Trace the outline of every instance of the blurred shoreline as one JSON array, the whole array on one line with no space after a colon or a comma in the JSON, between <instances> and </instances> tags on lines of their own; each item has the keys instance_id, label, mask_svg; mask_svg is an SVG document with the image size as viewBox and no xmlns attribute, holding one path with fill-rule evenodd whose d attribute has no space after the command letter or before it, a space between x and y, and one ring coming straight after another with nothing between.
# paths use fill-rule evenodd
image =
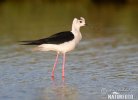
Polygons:
<instances>
[{"instance_id":1,"label":"blurred shoreline","mask_svg":"<svg viewBox=\"0 0 138 100\"><path fill-rule=\"evenodd\" d=\"M97 0L98 3L94 3L95 0L64 0L66 1L60 0L7 0L1 0L0 7L0 35L1 33L0 39L3 41L8 41L7 43L11 42L12 41L17 41L26 39L26 34L30 39L34 39L48 36L56 32L67 30L70 30L73 18L83 16L86 20L89 26L85 28L82 29L82 33L86 33L88 34L83 34L83 37L89 38L102 37L108 37L116 35L120 36L122 38L124 35L128 37L137 37L138 35L137 27L138 25L137 20L138 22L138 16L137 12L138 12L136 3L131 3L126 2L120 3L115 3L110 1L110 3L105 3L109 0L102 0L106 2L101 3L101 0ZM7 39L7 37L11 37Z\"/></svg>"},{"instance_id":2,"label":"blurred shoreline","mask_svg":"<svg viewBox=\"0 0 138 100\"><path fill-rule=\"evenodd\" d=\"M40 1L40 3L47 2L54 2L52 3L57 2L91 2L97 4L107 4L111 3L118 4L129 4L134 3L134 4L138 3L138 1L136 0L0 0L0 3L5 2L33 2L31 3L35 2L39 3Z\"/></svg>"}]
</instances>

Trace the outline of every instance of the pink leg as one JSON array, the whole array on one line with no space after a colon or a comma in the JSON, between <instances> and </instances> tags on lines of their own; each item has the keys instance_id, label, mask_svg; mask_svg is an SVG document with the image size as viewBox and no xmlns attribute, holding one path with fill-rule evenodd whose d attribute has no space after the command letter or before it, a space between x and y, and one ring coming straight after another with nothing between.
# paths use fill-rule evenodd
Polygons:
<instances>
[{"instance_id":1,"label":"pink leg","mask_svg":"<svg viewBox=\"0 0 138 100\"><path fill-rule=\"evenodd\" d=\"M65 57L65 53L63 54L63 58L62 71L62 78L64 78L65 74L64 75L65 66L65 62L66 58Z\"/></svg>"},{"instance_id":2,"label":"pink leg","mask_svg":"<svg viewBox=\"0 0 138 100\"><path fill-rule=\"evenodd\" d=\"M55 60L54 67L53 66L51 77L54 77L54 73L58 60L58 55L59 53L57 51L57 55Z\"/></svg>"}]
</instances>

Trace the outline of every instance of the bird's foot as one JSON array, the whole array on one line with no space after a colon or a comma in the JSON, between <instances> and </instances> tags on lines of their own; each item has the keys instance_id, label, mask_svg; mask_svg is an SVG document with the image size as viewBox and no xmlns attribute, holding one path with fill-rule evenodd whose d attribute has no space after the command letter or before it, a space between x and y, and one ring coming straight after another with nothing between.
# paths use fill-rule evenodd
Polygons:
<instances>
[{"instance_id":1,"label":"bird's foot","mask_svg":"<svg viewBox=\"0 0 138 100\"><path fill-rule=\"evenodd\" d=\"M66 79L65 78L65 76L62 76L62 80Z\"/></svg>"},{"instance_id":2,"label":"bird's foot","mask_svg":"<svg viewBox=\"0 0 138 100\"><path fill-rule=\"evenodd\" d=\"M51 76L52 77L54 77L54 71L52 71Z\"/></svg>"},{"instance_id":3,"label":"bird's foot","mask_svg":"<svg viewBox=\"0 0 138 100\"><path fill-rule=\"evenodd\" d=\"M55 78L53 74L51 77L51 80L54 80Z\"/></svg>"}]
</instances>

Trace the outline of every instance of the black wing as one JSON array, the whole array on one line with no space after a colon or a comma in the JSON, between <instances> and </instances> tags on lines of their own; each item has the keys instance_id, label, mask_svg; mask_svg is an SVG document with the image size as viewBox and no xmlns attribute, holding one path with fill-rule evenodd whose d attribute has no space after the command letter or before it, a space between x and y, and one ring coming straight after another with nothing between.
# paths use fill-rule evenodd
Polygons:
<instances>
[{"instance_id":1,"label":"black wing","mask_svg":"<svg viewBox=\"0 0 138 100\"><path fill-rule=\"evenodd\" d=\"M74 37L73 33L69 31L64 31L66 32L60 32L51 36L47 38L44 38L36 40L25 41L21 41L21 42L25 42L25 43L21 45L35 45L48 44L62 44L62 43L70 41L74 39Z\"/></svg>"}]
</instances>

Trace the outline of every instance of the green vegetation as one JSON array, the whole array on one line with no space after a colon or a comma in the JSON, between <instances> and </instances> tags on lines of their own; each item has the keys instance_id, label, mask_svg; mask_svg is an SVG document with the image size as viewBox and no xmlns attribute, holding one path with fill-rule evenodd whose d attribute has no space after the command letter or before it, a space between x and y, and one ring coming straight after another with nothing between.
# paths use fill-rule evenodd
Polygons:
<instances>
[{"instance_id":1,"label":"green vegetation","mask_svg":"<svg viewBox=\"0 0 138 100\"><path fill-rule=\"evenodd\" d=\"M89 26L88 27L83 29L82 31L88 34L83 34L84 37L103 37L112 36L116 34L121 35L122 38L125 35L137 37L138 36L138 32L137 28L138 24L138 15L137 4L128 3L122 4L116 4L112 3L108 4L96 4L91 0L71 0L73 1L67 0L61 0L60 2L57 0L21 0L25 2L23 2L16 0L1 0L0 7L0 39L4 42L23 40L27 38L37 38L50 35L56 32L64 30L70 30L72 21L74 17L78 17L82 16L86 18L86 22L87 22ZM32 2L27 2L29 1L34 1ZM15 2L10 2L13 1ZM69 2L64 2L67 1ZM28 37L25 36L27 35ZM7 39L8 36L8 41Z\"/></svg>"}]
</instances>

